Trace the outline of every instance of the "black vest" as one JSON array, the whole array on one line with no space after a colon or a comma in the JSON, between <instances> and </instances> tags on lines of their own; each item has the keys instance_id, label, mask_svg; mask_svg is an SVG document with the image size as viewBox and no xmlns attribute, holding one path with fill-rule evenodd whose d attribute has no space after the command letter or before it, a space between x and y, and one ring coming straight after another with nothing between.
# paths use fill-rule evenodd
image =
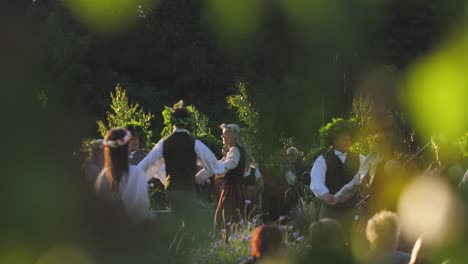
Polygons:
<instances>
[{"instance_id":1,"label":"black vest","mask_svg":"<svg viewBox=\"0 0 468 264\"><path fill-rule=\"evenodd\" d=\"M194 190L196 185L195 179L196 169L196 165L195 140L191 135L185 132L175 132L166 139L164 140L163 149L163 153L166 169L166 174L168 177L168 183L166 187L167 190Z\"/></svg>"},{"instance_id":2,"label":"black vest","mask_svg":"<svg viewBox=\"0 0 468 264\"><path fill-rule=\"evenodd\" d=\"M239 146L235 146L239 149L240 155L240 159L238 164L235 168L228 171L225 175L225 184L229 185L232 184L239 184L243 183L244 173L246 166L245 152L244 149Z\"/></svg>"},{"instance_id":3,"label":"black vest","mask_svg":"<svg viewBox=\"0 0 468 264\"><path fill-rule=\"evenodd\" d=\"M327 167L325 184L331 194L335 194L337 192L345 185L352 180L355 175L359 170L360 164L359 154L351 152L348 152L346 156L345 163L343 164L338 156L336 156L333 149L323 154Z\"/></svg>"}]
</instances>

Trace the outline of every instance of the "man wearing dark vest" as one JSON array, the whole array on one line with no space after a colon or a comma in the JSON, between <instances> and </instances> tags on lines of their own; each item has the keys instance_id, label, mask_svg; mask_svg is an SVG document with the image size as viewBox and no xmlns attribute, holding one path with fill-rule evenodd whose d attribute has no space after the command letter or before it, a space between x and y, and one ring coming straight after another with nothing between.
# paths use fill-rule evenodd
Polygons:
<instances>
[{"instance_id":1,"label":"man wearing dark vest","mask_svg":"<svg viewBox=\"0 0 468 264\"><path fill-rule=\"evenodd\" d=\"M201 161L204 169L214 174L219 174L224 172L224 167L222 163L217 160L215 156L207 146L192 136L187 129L191 128L194 124L193 115L184 107L173 108L171 119L174 129L172 134L168 137L159 141L151 151L137 166L141 168L147 173L149 178L154 177L153 173L161 172L165 165L165 173L167 176L163 183L165 186L167 199L175 216L184 221L184 226L192 231L199 224L197 219L200 214L198 210L199 205L195 190L196 184L195 177L197 173L197 159Z\"/></svg>"},{"instance_id":2,"label":"man wearing dark vest","mask_svg":"<svg viewBox=\"0 0 468 264\"><path fill-rule=\"evenodd\" d=\"M320 219L327 218L332 218L338 220L346 230L352 222L353 216L353 208L356 204L357 192L348 199L344 201L337 202L334 196L341 188L353 180L354 177L359 170L361 162L366 158L362 155L348 151L352 143L351 136L352 132L345 126L337 125L337 129L329 129L334 132L330 136L330 142L333 147L325 153L317 158L311 170L311 182L310 187L315 196L319 198L323 201L319 217Z\"/></svg>"}]
</instances>

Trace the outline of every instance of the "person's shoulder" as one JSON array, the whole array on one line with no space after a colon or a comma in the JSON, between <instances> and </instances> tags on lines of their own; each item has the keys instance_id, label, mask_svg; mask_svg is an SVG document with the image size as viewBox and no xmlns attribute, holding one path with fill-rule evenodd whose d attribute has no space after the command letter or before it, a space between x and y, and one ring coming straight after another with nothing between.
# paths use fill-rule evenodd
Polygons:
<instances>
[{"instance_id":1,"label":"person's shoulder","mask_svg":"<svg viewBox=\"0 0 468 264\"><path fill-rule=\"evenodd\" d=\"M230 151L240 151L241 149L241 147L236 145L234 147L233 145L230 149Z\"/></svg>"},{"instance_id":2,"label":"person's shoulder","mask_svg":"<svg viewBox=\"0 0 468 264\"><path fill-rule=\"evenodd\" d=\"M314 164L322 162L325 162L327 158L327 153L324 153L320 155L315 159Z\"/></svg>"}]
</instances>

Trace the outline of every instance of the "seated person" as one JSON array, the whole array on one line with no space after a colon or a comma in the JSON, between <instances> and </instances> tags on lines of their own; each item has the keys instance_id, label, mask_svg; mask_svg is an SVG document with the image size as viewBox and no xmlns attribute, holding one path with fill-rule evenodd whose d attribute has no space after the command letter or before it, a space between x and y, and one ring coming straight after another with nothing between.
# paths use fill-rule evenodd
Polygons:
<instances>
[{"instance_id":1,"label":"seated person","mask_svg":"<svg viewBox=\"0 0 468 264\"><path fill-rule=\"evenodd\" d=\"M264 225L256 228L253 232L251 238L251 256L248 261L243 262L244 264L257 263L285 263L280 260L284 259L285 253L283 242L283 236L279 228L275 225Z\"/></svg>"},{"instance_id":2,"label":"seated person","mask_svg":"<svg viewBox=\"0 0 468 264\"><path fill-rule=\"evenodd\" d=\"M410 254L402 252L396 250L399 239L399 218L397 214L389 211L381 211L373 216L368 222L366 229L366 236L370 244L371 250L366 263L393 264L405 264L410 262Z\"/></svg>"},{"instance_id":3,"label":"seated person","mask_svg":"<svg viewBox=\"0 0 468 264\"><path fill-rule=\"evenodd\" d=\"M351 252L346 245L344 232L340 223L334 219L328 218L324 218L311 224L309 231L309 236L304 250L297 260L297 263L310 263L319 260L323 263L354 263Z\"/></svg>"}]
</instances>

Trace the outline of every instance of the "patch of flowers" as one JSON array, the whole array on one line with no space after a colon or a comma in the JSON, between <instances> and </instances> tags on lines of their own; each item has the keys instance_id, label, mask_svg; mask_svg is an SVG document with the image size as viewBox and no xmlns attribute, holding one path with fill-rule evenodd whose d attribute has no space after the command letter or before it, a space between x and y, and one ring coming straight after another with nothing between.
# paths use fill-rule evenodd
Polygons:
<instances>
[{"instance_id":1,"label":"patch of flowers","mask_svg":"<svg viewBox=\"0 0 468 264\"><path fill-rule=\"evenodd\" d=\"M242 220L238 222L231 223L231 222L226 223L226 229L222 229L210 235L211 239L207 244L201 245L192 252L192 263L208 264L215 263L240 263L246 260L250 257L251 251L250 241L252 232L256 227L261 225L260 217L256 216L249 220ZM301 245L303 244L304 236L299 233L294 226L287 224L282 224L282 221L286 218L281 218L278 223L278 226L283 233L284 241L288 254L296 254Z\"/></svg>"}]
</instances>

